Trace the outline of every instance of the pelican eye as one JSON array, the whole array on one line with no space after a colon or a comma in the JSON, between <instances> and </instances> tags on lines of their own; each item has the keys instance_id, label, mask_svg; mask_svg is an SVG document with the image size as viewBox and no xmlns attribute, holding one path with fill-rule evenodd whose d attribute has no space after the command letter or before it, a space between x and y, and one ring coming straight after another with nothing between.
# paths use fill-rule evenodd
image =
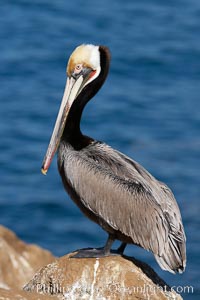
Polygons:
<instances>
[{"instance_id":1,"label":"pelican eye","mask_svg":"<svg viewBox=\"0 0 200 300\"><path fill-rule=\"evenodd\" d=\"M78 74L82 71L83 67L83 65L81 64L77 64L74 69L74 74Z\"/></svg>"}]
</instances>

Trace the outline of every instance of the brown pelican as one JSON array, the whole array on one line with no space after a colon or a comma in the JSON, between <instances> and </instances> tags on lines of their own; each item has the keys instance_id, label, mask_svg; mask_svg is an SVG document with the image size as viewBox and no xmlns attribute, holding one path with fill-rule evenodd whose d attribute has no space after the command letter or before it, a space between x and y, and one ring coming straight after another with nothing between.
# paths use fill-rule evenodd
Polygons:
<instances>
[{"instance_id":1,"label":"brown pelican","mask_svg":"<svg viewBox=\"0 0 200 300\"><path fill-rule=\"evenodd\" d=\"M77 257L96 257L110 255L111 246L115 239L120 240L122 243L118 250L123 252L127 243L135 244L153 253L158 263L162 269L175 273L184 271L186 263L185 235L180 212L175 199L170 189L163 183L157 180L138 163L118 151L113 149L104 143L83 135L80 129L80 122L83 109L89 100L98 92L105 80L109 71L110 56L108 48L104 46L96 46L88 44L77 47L70 57L67 68L67 74L68 78L60 108L52 135L42 166L42 171L45 175L58 148L58 167L65 189L84 214L93 221L100 225L108 234L108 239L105 246L99 249L83 249L78 252Z\"/></svg>"}]
</instances>

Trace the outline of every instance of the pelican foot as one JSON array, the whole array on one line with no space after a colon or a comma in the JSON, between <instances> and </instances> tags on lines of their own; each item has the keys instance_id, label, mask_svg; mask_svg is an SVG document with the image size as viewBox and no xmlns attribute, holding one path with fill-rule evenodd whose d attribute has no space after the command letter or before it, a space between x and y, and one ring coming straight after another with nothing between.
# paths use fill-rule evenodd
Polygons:
<instances>
[{"instance_id":1,"label":"pelican foot","mask_svg":"<svg viewBox=\"0 0 200 300\"><path fill-rule=\"evenodd\" d=\"M97 258L109 256L118 255L120 254L118 252L113 250L109 251L105 251L105 249L103 248L89 248L85 249L80 249L76 254L71 257L74 258Z\"/></svg>"}]
</instances>

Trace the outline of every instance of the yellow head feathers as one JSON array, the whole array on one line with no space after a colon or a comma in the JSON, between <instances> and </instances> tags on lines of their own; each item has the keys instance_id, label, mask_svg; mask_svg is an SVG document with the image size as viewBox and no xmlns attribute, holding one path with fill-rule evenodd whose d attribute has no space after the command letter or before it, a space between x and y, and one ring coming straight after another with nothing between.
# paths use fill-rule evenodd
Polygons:
<instances>
[{"instance_id":1,"label":"yellow head feathers","mask_svg":"<svg viewBox=\"0 0 200 300\"><path fill-rule=\"evenodd\" d=\"M79 46L78 46L71 55L69 60L67 68L67 73L69 77L72 73L76 65L81 64L86 67L90 67L91 69L96 70L100 67L100 57L99 46L97 46L89 44L85 45L84 44Z\"/></svg>"}]
</instances>

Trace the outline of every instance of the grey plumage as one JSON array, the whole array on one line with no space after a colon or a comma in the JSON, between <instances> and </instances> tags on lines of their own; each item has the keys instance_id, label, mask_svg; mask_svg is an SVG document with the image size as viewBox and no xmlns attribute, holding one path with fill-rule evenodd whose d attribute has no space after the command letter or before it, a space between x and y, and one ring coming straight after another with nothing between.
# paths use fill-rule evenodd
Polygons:
<instances>
[{"instance_id":1,"label":"grey plumage","mask_svg":"<svg viewBox=\"0 0 200 300\"><path fill-rule=\"evenodd\" d=\"M129 243L133 243L153 252L157 261L162 268L171 272L177 271L180 272L184 270L186 262L185 243L185 236L180 213L178 206L170 189L163 183L157 180L140 165L123 154L100 142L93 142L89 145L80 151L76 151L72 146L63 140L60 145L58 157L58 164L64 184L74 200L78 197L81 202L82 207L79 206L91 219L103 227L107 232L115 235L118 239ZM69 186L75 193L75 195L69 191Z\"/></svg>"},{"instance_id":2,"label":"grey plumage","mask_svg":"<svg viewBox=\"0 0 200 300\"><path fill-rule=\"evenodd\" d=\"M77 47L70 57L67 68L67 80L61 104L47 151L41 169L43 174L47 173L54 155L59 147L58 156L58 167L65 187L68 193L85 215L98 224L107 232L109 236L105 246L100 249L86 249L78 251L75 257L97 257L109 255L112 244L115 239L122 241L122 245L118 248L118 253L123 253L127 243L135 244L153 252L157 261L162 268L171 272L179 272L184 271L186 263L185 235L180 213L177 203L170 189L163 183L157 180L140 165L126 156L103 143L95 141L83 135L80 129L80 123L83 110L88 101L98 92L107 77L110 61L110 53L108 48L104 46L97 46L89 44Z\"/></svg>"}]
</instances>

